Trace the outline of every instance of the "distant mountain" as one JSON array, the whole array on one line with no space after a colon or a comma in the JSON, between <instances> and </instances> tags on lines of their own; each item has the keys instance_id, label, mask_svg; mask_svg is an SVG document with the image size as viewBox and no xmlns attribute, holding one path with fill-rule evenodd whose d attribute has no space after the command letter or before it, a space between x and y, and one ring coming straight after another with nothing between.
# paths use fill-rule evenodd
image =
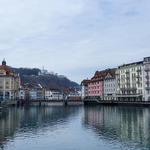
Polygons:
<instances>
[{"instance_id":1,"label":"distant mountain","mask_svg":"<svg viewBox=\"0 0 150 150\"><path fill-rule=\"evenodd\" d=\"M31 68L12 68L15 72L20 74L22 84L24 85L27 84L36 85L40 84L44 87L51 89L60 89L62 90L68 88L80 88L80 87L77 83L70 80L66 77L61 75L54 74L50 74L38 75L41 74L41 70L37 68L29 69Z\"/></svg>"}]
</instances>

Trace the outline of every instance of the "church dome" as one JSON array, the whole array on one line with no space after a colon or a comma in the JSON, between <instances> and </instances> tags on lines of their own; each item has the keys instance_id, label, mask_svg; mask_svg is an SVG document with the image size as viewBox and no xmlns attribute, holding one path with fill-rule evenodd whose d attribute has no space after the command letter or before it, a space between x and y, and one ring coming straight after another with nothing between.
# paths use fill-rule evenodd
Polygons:
<instances>
[{"instance_id":1,"label":"church dome","mask_svg":"<svg viewBox=\"0 0 150 150\"><path fill-rule=\"evenodd\" d=\"M4 71L6 75L13 75L14 73L12 69L8 66L6 64L5 58L2 62L2 65L0 65L0 71L4 72L2 71Z\"/></svg>"},{"instance_id":2,"label":"church dome","mask_svg":"<svg viewBox=\"0 0 150 150\"><path fill-rule=\"evenodd\" d=\"M6 66L6 63L5 58L2 62L2 65L5 66Z\"/></svg>"}]
</instances>

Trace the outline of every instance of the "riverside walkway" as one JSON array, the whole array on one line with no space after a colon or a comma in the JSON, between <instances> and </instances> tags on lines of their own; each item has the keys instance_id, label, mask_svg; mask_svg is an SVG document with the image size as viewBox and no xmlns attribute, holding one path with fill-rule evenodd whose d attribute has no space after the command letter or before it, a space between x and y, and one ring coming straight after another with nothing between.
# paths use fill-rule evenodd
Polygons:
<instances>
[{"instance_id":1,"label":"riverside walkway","mask_svg":"<svg viewBox=\"0 0 150 150\"><path fill-rule=\"evenodd\" d=\"M42 100L23 100L25 101L20 100L16 103L19 105L24 105L25 104L32 105L47 106L56 106L71 105L82 105L85 103L81 100L44 100L40 99Z\"/></svg>"},{"instance_id":2,"label":"riverside walkway","mask_svg":"<svg viewBox=\"0 0 150 150\"><path fill-rule=\"evenodd\" d=\"M150 101L124 101L110 100L104 100L90 99L86 99L85 101L84 99L84 104L87 105L93 105L91 104L96 105L125 105L140 106L150 106Z\"/></svg>"}]
</instances>

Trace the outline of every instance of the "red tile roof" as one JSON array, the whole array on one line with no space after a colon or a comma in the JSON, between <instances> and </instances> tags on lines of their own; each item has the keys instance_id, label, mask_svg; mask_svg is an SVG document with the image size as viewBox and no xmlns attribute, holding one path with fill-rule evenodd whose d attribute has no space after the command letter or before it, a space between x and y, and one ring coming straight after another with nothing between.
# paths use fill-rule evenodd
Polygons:
<instances>
[{"instance_id":1,"label":"red tile roof","mask_svg":"<svg viewBox=\"0 0 150 150\"><path fill-rule=\"evenodd\" d=\"M83 84L85 86L87 86L90 81L91 80L85 79L87 80L84 80L80 83Z\"/></svg>"},{"instance_id":2,"label":"red tile roof","mask_svg":"<svg viewBox=\"0 0 150 150\"><path fill-rule=\"evenodd\" d=\"M107 70L97 71L96 70L94 77L91 78L91 81L97 81L104 80L107 75L109 74L113 77L115 77L115 73L116 69L105 69Z\"/></svg>"}]
</instances>

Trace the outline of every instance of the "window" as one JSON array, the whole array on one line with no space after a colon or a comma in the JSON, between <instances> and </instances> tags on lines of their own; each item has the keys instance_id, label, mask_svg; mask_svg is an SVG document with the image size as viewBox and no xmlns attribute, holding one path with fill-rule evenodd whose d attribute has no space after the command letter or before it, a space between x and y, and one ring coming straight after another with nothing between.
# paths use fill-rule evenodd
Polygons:
<instances>
[{"instance_id":1,"label":"window","mask_svg":"<svg viewBox=\"0 0 150 150\"><path fill-rule=\"evenodd\" d=\"M10 82L6 81L6 85L10 84L8 83Z\"/></svg>"}]
</instances>

